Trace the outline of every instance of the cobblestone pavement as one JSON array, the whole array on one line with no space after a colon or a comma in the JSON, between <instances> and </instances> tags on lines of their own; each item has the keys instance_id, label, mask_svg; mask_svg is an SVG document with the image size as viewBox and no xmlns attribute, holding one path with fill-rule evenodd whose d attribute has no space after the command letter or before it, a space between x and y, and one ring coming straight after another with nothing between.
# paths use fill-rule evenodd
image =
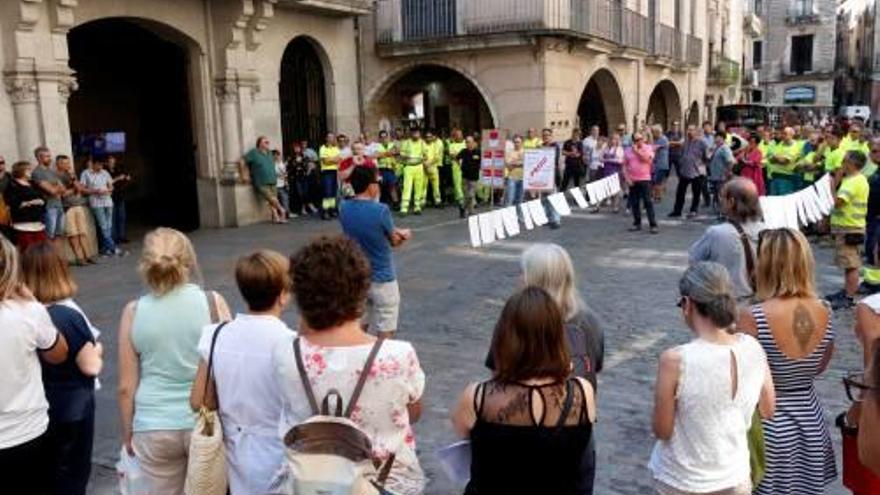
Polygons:
<instances>
[{"instance_id":1,"label":"cobblestone pavement","mask_svg":"<svg viewBox=\"0 0 880 495\"><path fill-rule=\"evenodd\" d=\"M413 341L428 377L424 416L417 428L420 458L431 480L427 494L459 493L439 470L434 450L454 440L448 421L449 410L461 389L469 382L487 377L482 365L492 330L504 300L518 284L518 254L530 243L542 241L559 242L571 252L585 298L604 320L607 343L606 369L600 377L599 399L597 494L649 494L650 477L645 467L653 442L649 424L657 356L663 349L690 339L676 308L678 279L687 262L685 250L709 222L665 221L668 204L657 209L661 220L661 234L627 233L628 219L622 215L577 213L564 219L562 230L541 229L475 251L468 246L466 225L451 208L397 221L401 226L414 228L414 240L396 254L403 300L400 338ZM119 453L119 431L115 399L117 322L124 303L142 290L135 271L139 246L134 244L132 257L76 271L81 290L78 300L104 333L103 337L108 354L102 390L98 392L97 434L95 453L96 468L92 494L115 493L112 469ZM236 310L244 307L235 287L231 269L237 255L257 247L268 247L289 253L318 233L338 232L338 224L299 219L286 226L263 225L237 229L199 231L192 234L200 259L206 285L223 293ZM818 383L830 424L833 415L847 406L840 380L846 370L860 368L860 353L852 331L852 315L845 313L834 316L839 341L831 366ZM842 284L842 275L830 265L830 249L817 248L819 287L826 293ZM838 482L827 493L844 494ZM291 325L297 320L292 310L284 318ZM839 435L834 431L834 444L839 454Z\"/></svg>"}]
</instances>

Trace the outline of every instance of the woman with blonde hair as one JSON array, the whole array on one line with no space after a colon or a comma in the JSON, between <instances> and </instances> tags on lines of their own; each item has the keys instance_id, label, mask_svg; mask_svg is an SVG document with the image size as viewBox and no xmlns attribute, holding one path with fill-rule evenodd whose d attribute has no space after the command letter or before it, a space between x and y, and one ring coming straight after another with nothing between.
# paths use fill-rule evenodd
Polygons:
<instances>
[{"instance_id":1,"label":"woman with blonde hair","mask_svg":"<svg viewBox=\"0 0 880 495\"><path fill-rule=\"evenodd\" d=\"M48 450L47 437L49 405L45 396L39 359L52 364L60 364L67 358L68 351L65 337L56 330L45 308L37 301L22 282L18 252L10 242L0 235L0 475L5 493L43 493L47 488L46 461L52 453Z\"/></svg>"},{"instance_id":2,"label":"woman with blonde hair","mask_svg":"<svg viewBox=\"0 0 880 495\"><path fill-rule=\"evenodd\" d=\"M567 251L559 245L550 243L538 243L525 250L521 257L522 280L525 286L540 288L549 294L560 310L564 323L567 347L571 362L571 372L573 376L584 378L597 390L597 374L602 370L604 355L604 334L598 319L593 312L584 302L577 288L577 280L572 261ZM577 493L591 493L595 474L595 450L594 441L591 437L590 443L582 459L582 475ZM487 368L495 369L491 352L486 361Z\"/></svg>"},{"instance_id":3,"label":"woman with blonde hair","mask_svg":"<svg viewBox=\"0 0 880 495\"><path fill-rule=\"evenodd\" d=\"M772 417L763 421L766 450L766 474L754 493L761 495L781 493L823 493L825 485L837 477L835 460L824 412L816 393L814 381L826 368L832 356L834 336L830 307L818 298L815 291L813 254L806 238L797 230L783 228L763 231L759 237L756 276L756 298L759 302L741 314L739 324L740 330L755 336L766 352L777 393L776 412Z\"/></svg>"},{"instance_id":4,"label":"woman with blonde hair","mask_svg":"<svg viewBox=\"0 0 880 495\"><path fill-rule=\"evenodd\" d=\"M195 422L189 400L199 361L198 345L204 327L212 322L229 319L229 311L225 301L219 294L206 291L192 281L199 276L196 254L190 241L182 232L167 228L158 228L145 236L139 271L149 291L147 295L127 304L122 315L119 331L119 379L118 394L124 447L130 455L137 456L153 492L171 495L183 494L190 434Z\"/></svg>"},{"instance_id":5,"label":"woman with blonde hair","mask_svg":"<svg viewBox=\"0 0 880 495\"><path fill-rule=\"evenodd\" d=\"M38 300L45 305L52 322L68 343L68 358L58 365L43 361L43 382L49 406L48 450L50 454L44 467L51 480L51 494L85 495L91 469L95 411L95 380L103 366L103 348L97 340L97 333L81 309L71 298L77 293L77 286L71 275L67 262L50 242L46 241L32 246L23 254L22 267L25 282Z\"/></svg>"}]
</instances>

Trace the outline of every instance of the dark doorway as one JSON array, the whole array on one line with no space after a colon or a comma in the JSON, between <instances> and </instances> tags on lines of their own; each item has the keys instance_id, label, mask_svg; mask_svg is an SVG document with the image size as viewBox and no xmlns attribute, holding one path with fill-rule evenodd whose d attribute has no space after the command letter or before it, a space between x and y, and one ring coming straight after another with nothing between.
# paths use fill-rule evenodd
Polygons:
<instances>
[{"instance_id":1,"label":"dark doorway","mask_svg":"<svg viewBox=\"0 0 880 495\"><path fill-rule=\"evenodd\" d=\"M599 127L602 135L609 135L609 131L621 124L625 124L626 119L623 104L622 95L615 79L611 73L604 69L600 69L591 76L581 96L578 107L578 116L581 128L585 134L589 132L590 127L595 125Z\"/></svg>"},{"instance_id":2,"label":"dark doorway","mask_svg":"<svg viewBox=\"0 0 880 495\"><path fill-rule=\"evenodd\" d=\"M608 135L608 122L606 114L605 107L599 87L595 79L591 79L588 83L579 103L578 114L580 121L580 127L584 132L588 132L591 127L595 125L599 126L602 135Z\"/></svg>"},{"instance_id":3,"label":"dark doorway","mask_svg":"<svg viewBox=\"0 0 880 495\"><path fill-rule=\"evenodd\" d=\"M195 144L192 128L188 76L188 56L184 48L159 36L156 31L139 22L120 19L109 19L88 23L74 29L68 35L70 66L75 71L79 87L70 97L68 108L74 147L82 155L88 152L88 147L83 145L90 137L107 133L124 133L124 151L116 154L119 163L134 178L126 193L129 223L144 226L168 226L187 231L199 228L199 209L196 180ZM76 156L77 170L81 172L86 156Z\"/></svg>"},{"instance_id":4,"label":"dark doorway","mask_svg":"<svg viewBox=\"0 0 880 495\"><path fill-rule=\"evenodd\" d=\"M681 105L676 88L672 83L667 80L663 80L656 85L649 98L647 117L648 124L659 124L666 129L670 127L672 122L681 119L682 114Z\"/></svg>"},{"instance_id":5,"label":"dark doorway","mask_svg":"<svg viewBox=\"0 0 880 495\"><path fill-rule=\"evenodd\" d=\"M311 41L303 37L299 37L290 42L286 48L282 58L279 92L284 153L290 152L291 144L296 140L307 139L313 146L322 143L327 132L327 113L326 88L323 64L315 47Z\"/></svg>"}]
</instances>

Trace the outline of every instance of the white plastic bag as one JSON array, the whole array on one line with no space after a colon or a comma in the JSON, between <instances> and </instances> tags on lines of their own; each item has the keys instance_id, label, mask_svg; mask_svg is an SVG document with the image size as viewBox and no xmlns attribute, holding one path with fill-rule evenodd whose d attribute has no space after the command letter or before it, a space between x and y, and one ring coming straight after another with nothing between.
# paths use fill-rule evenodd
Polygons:
<instances>
[{"instance_id":1,"label":"white plastic bag","mask_svg":"<svg viewBox=\"0 0 880 495\"><path fill-rule=\"evenodd\" d=\"M130 456L124 447L120 450L120 459L116 465L116 469L120 493L122 495L150 495L151 492L149 484L143 472L137 457Z\"/></svg>"}]
</instances>

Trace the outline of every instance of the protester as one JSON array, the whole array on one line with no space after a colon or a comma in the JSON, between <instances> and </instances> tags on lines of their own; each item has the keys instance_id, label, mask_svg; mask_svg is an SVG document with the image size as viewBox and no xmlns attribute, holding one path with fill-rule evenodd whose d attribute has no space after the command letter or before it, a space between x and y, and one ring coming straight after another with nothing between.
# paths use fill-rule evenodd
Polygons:
<instances>
[{"instance_id":1,"label":"protester","mask_svg":"<svg viewBox=\"0 0 880 495\"><path fill-rule=\"evenodd\" d=\"M377 144L377 152L376 157L378 161L378 166L382 179L382 202L389 205L392 209L396 208L399 201L397 187L398 178L396 174L397 164L396 158L398 151L395 145L391 140L387 131L383 130L379 132L379 141ZM460 167L459 169L459 187L460 185Z\"/></svg>"},{"instance_id":2,"label":"protester","mask_svg":"<svg viewBox=\"0 0 880 495\"><path fill-rule=\"evenodd\" d=\"M281 389L284 408L281 431L287 432L289 428L312 416L314 410L307 399L303 383L307 380L317 400L321 401L331 391L335 391L348 403L368 356L376 345L380 345L376 359L351 417L352 421L369 436L374 457L383 466L393 454L393 461L385 490L397 495L414 495L423 492L425 478L416 455L415 435L412 425L421 415L421 400L425 383L425 376L413 347L408 342L375 338L364 332L361 325L370 284L370 266L354 241L340 237L321 237L298 251L291 259L291 274L295 299L300 315L300 337L293 342L289 338L275 346L272 362ZM307 376L300 375L294 346L299 348L303 367Z\"/></svg>"},{"instance_id":3,"label":"protester","mask_svg":"<svg viewBox=\"0 0 880 495\"><path fill-rule=\"evenodd\" d=\"M783 137L775 146L769 158L768 173L770 177L769 195L784 195L792 193L801 188L801 178L796 169L797 164L800 160L802 147L794 138L796 133L792 127L786 127L783 131Z\"/></svg>"},{"instance_id":4,"label":"protester","mask_svg":"<svg viewBox=\"0 0 880 495\"><path fill-rule=\"evenodd\" d=\"M629 202L633 217L633 226L628 230L633 231L641 231L641 205L643 203L648 217L651 235L659 232L652 199L652 170L654 158L654 151L652 146L646 143L642 133L636 131L633 135L633 145L625 151L625 164L623 168L623 175L630 192Z\"/></svg>"},{"instance_id":5,"label":"protester","mask_svg":"<svg viewBox=\"0 0 880 495\"><path fill-rule=\"evenodd\" d=\"M471 441L471 477L464 494L505 493L528 493L581 494L584 481L583 458L588 455L596 413L594 387L585 379L571 376L571 360L564 330L563 314L554 299L540 287L526 287L509 298L495 327L491 348L494 369L491 380L467 385L451 415L456 434Z\"/></svg>"},{"instance_id":6,"label":"protester","mask_svg":"<svg viewBox=\"0 0 880 495\"><path fill-rule=\"evenodd\" d=\"M471 135L467 135L465 142L466 146L457 157L461 165L460 166L465 184L464 201L459 208L460 214L460 218L473 215L476 204L476 194L480 179L481 165L482 156L477 140Z\"/></svg>"},{"instance_id":7,"label":"protester","mask_svg":"<svg viewBox=\"0 0 880 495\"><path fill-rule=\"evenodd\" d=\"M90 208L97 228L100 252L101 256L123 256L127 253L119 249L114 242L112 229L113 215L113 201L112 197L113 183L111 175L103 167L103 163L97 157L89 157L88 166L81 174L80 179L83 189L83 194L87 195Z\"/></svg>"},{"instance_id":8,"label":"protester","mask_svg":"<svg viewBox=\"0 0 880 495\"><path fill-rule=\"evenodd\" d=\"M541 148L554 150L555 180L555 184L561 184L560 173L560 166L564 166L564 162L562 152L562 147L555 140L554 135L552 130L548 128L544 128L541 133L542 137ZM548 226L553 230L561 228L561 218L558 212L551 205L545 196L538 192L548 220Z\"/></svg>"},{"instance_id":9,"label":"protester","mask_svg":"<svg viewBox=\"0 0 880 495\"><path fill-rule=\"evenodd\" d=\"M764 352L758 342L751 336L731 333L737 317L733 288L725 268L714 262L700 262L687 269L679 283L680 299L678 304L686 323L696 337L688 343L666 350L661 355L656 379L653 430L657 439L649 465L655 481L657 495L705 494L746 495L752 493L747 435L757 405L763 418L774 414L774 385Z\"/></svg>"},{"instance_id":10,"label":"protester","mask_svg":"<svg viewBox=\"0 0 880 495\"><path fill-rule=\"evenodd\" d=\"M409 213L410 205L412 203L413 214L421 215L421 205L419 199L419 192L425 179L424 168L427 151L426 145L421 136L421 131L417 128L412 128L410 132L410 138L402 142L399 149L399 158L403 164L403 174L402 195L400 213L405 216Z\"/></svg>"},{"instance_id":11,"label":"protester","mask_svg":"<svg viewBox=\"0 0 880 495\"><path fill-rule=\"evenodd\" d=\"M700 136L696 126L689 125L687 129L687 138L683 146L679 169L679 179L673 211L668 215L671 219L681 217L685 201L685 196L689 186L692 194L690 211L687 216L692 219L697 215L705 177L702 171L705 167L707 148L706 142Z\"/></svg>"},{"instance_id":12,"label":"protester","mask_svg":"<svg viewBox=\"0 0 880 495\"><path fill-rule=\"evenodd\" d=\"M39 191L45 202L45 216L44 223L46 236L55 245L56 249L63 250L65 235L64 229L65 223L62 200L65 190L56 171L52 167L52 155L46 147L38 147L34 152L37 162L31 173L31 184Z\"/></svg>"},{"instance_id":13,"label":"protester","mask_svg":"<svg viewBox=\"0 0 880 495\"><path fill-rule=\"evenodd\" d=\"M601 174L602 160L600 145L602 137L600 134L600 130L599 126L594 125L590 127L590 133L582 142L582 147L584 155L584 163L587 168L587 179L591 182L602 178Z\"/></svg>"},{"instance_id":14,"label":"protester","mask_svg":"<svg viewBox=\"0 0 880 495\"><path fill-rule=\"evenodd\" d=\"M297 216L292 213L290 202L290 190L288 180L287 166L279 150L273 148L272 153L276 177L276 198L284 212L283 218L286 219Z\"/></svg>"},{"instance_id":15,"label":"protester","mask_svg":"<svg viewBox=\"0 0 880 495\"><path fill-rule=\"evenodd\" d=\"M756 274L756 299L761 302L742 313L737 328L756 337L767 354L777 394L776 411L772 418L763 421L766 457L766 473L754 493L761 495L784 493L823 493L825 486L837 477L834 454L823 408L817 397L814 382L829 364L833 350L834 334L830 308L815 295L813 255L807 240L799 231L784 228L764 231L760 236Z\"/></svg>"},{"instance_id":16,"label":"protester","mask_svg":"<svg viewBox=\"0 0 880 495\"><path fill-rule=\"evenodd\" d=\"M570 139L564 142L562 149L562 154L564 158L564 169L562 181L559 187L560 190L566 190L570 187L580 187L585 175L585 170L583 146L581 139L580 129L573 128Z\"/></svg>"},{"instance_id":17,"label":"protester","mask_svg":"<svg viewBox=\"0 0 880 495\"><path fill-rule=\"evenodd\" d=\"M755 184L756 189L759 196L767 195L764 181L763 160L763 156L759 145L760 141L759 135L753 132L749 136L747 147L738 155L738 175L751 181Z\"/></svg>"},{"instance_id":18,"label":"protester","mask_svg":"<svg viewBox=\"0 0 880 495\"><path fill-rule=\"evenodd\" d=\"M63 335L68 347L68 357L61 363L43 362L43 383L49 406L49 424L47 434L47 462L42 466L51 481L51 493L59 495L85 495L91 471L95 416L95 379L103 367L103 347L96 339L95 331L80 307L71 299L77 293L77 286L70 274L67 263L49 242L32 245L24 254L22 260L23 279L38 301L45 305L54 326Z\"/></svg>"},{"instance_id":19,"label":"protester","mask_svg":"<svg viewBox=\"0 0 880 495\"><path fill-rule=\"evenodd\" d=\"M74 264L78 266L96 263L95 255L97 254L94 245L95 235L94 222L89 220L88 205L87 199L82 196L83 186L77 181L73 163L67 155L57 155L56 160L56 169L65 191L62 197L62 203L65 210L65 225L64 229L74 258Z\"/></svg>"},{"instance_id":20,"label":"protester","mask_svg":"<svg viewBox=\"0 0 880 495\"><path fill-rule=\"evenodd\" d=\"M427 196L429 188L432 196L433 206L438 208L442 206L442 201L440 183L440 173L443 165L444 147L443 141L439 139L435 131L427 130L425 137L425 149L424 178L419 195L422 210L427 206Z\"/></svg>"},{"instance_id":21,"label":"protester","mask_svg":"<svg viewBox=\"0 0 880 495\"><path fill-rule=\"evenodd\" d=\"M13 164L11 171L11 180L4 192L4 199L9 208L13 233L18 248L23 252L31 245L47 240L44 221L46 216L45 201L39 191L33 187L31 180L30 164L24 160Z\"/></svg>"},{"instance_id":22,"label":"protester","mask_svg":"<svg viewBox=\"0 0 880 495\"><path fill-rule=\"evenodd\" d=\"M603 167L604 177L608 177L617 176L621 173L625 157L624 149L620 142L620 134L614 133L611 137L607 146L605 147L603 155ZM621 193L618 193L611 196L610 203L614 213L619 213L620 209L619 205ZM597 214L600 210L601 205L597 204L592 211ZM624 183L623 178L620 183Z\"/></svg>"},{"instance_id":23,"label":"protester","mask_svg":"<svg viewBox=\"0 0 880 495\"><path fill-rule=\"evenodd\" d=\"M681 129L680 123L677 120L672 123L671 129L667 131L666 136L669 142L669 152L670 168L675 170L677 175L680 167L680 161L682 154L685 141Z\"/></svg>"},{"instance_id":24,"label":"protester","mask_svg":"<svg viewBox=\"0 0 880 495\"><path fill-rule=\"evenodd\" d=\"M343 202L340 219L344 233L357 242L370 262L371 272L371 283L367 298L368 308L366 318L369 331L391 338L398 327L400 293L393 260L392 249L400 246L411 238L411 230L394 228L391 211L388 206L378 202L381 193L374 169L358 165L351 174L351 182L355 196L352 200Z\"/></svg>"},{"instance_id":25,"label":"protester","mask_svg":"<svg viewBox=\"0 0 880 495\"><path fill-rule=\"evenodd\" d=\"M461 159L458 158L461 152L466 146L466 142L461 129L456 127L452 129L450 137L446 142L446 148L448 160L451 167L450 171L452 191L452 195L456 204L460 207L464 202L464 195Z\"/></svg>"},{"instance_id":26,"label":"protester","mask_svg":"<svg viewBox=\"0 0 880 495\"><path fill-rule=\"evenodd\" d=\"M756 248L759 234L764 228L757 190L752 181L742 178L736 178L723 185L720 195L721 211L727 222L708 227L703 236L692 244L688 251L690 263L694 264L703 261L717 262L727 269L733 284L735 296L738 302L748 302L754 294L754 273L757 257ZM746 245L750 251L747 255Z\"/></svg>"},{"instance_id":27,"label":"protester","mask_svg":"<svg viewBox=\"0 0 880 495\"><path fill-rule=\"evenodd\" d=\"M236 264L235 275L237 286L247 306L247 312L238 314L229 323L205 326L198 344L199 364L190 397L190 405L195 412L203 406L218 411L222 425L230 493L238 494L269 494L269 486L284 460L284 447L277 430L282 409L281 392L276 383L271 359L273 350L278 342L287 342L293 331L279 319L288 302L290 289L288 259L275 251L260 250L241 257ZM208 383L208 363L212 363L211 376L212 380Z\"/></svg>"},{"instance_id":28,"label":"protester","mask_svg":"<svg viewBox=\"0 0 880 495\"><path fill-rule=\"evenodd\" d=\"M269 207L272 221L277 224L286 223L286 213L278 198L277 186L278 178L276 172L275 160L270 149L270 143L267 137L261 135L257 140L255 146L242 157L239 166L244 182L252 185L258 197L262 199Z\"/></svg>"},{"instance_id":29,"label":"protester","mask_svg":"<svg viewBox=\"0 0 880 495\"><path fill-rule=\"evenodd\" d=\"M211 322L229 319L229 310L220 294L205 291L192 281L200 276L196 255L189 239L179 231L160 227L146 235L138 270L150 293L125 305L119 327L119 372L118 394L123 446L128 453L137 457L146 479L156 493L182 494L186 474L190 435L194 424L189 399L199 360L198 343L204 327Z\"/></svg>"},{"instance_id":30,"label":"protester","mask_svg":"<svg viewBox=\"0 0 880 495\"><path fill-rule=\"evenodd\" d=\"M291 198L291 211L297 214L305 216L318 210L312 205L312 189L309 185L309 178L314 172L312 164L306 157L304 151L304 145L300 142L294 142L292 146L292 151L286 163L287 183Z\"/></svg>"},{"instance_id":31,"label":"protester","mask_svg":"<svg viewBox=\"0 0 880 495\"><path fill-rule=\"evenodd\" d=\"M129 241L127 237L127 200L128 190L133 180L131 175L125 172L122 166L119 165L114 155L108 155L107 160L107 168L113 180L113 190L111 196L113 200L113 239L117 246L121 244L127 244Z\"/></svg>"},{"instance_id":32,"label":"protester","mask_svg":"<svg viewBox=\"0 0 880 495\"><path fill-rule=\"evenodd\" d=\"M651 134L653 138L654 156L652 179L652 198L654 202L661 202L665 193L665 185L670 173L670 142L666 135L663 134L660 124L651 126Z\"/></svg>"},{"instance_id":33,"label":"protester","mask_svg":"<svg viewBox=\"0 0 880 495\"><path fill-rule=\"evenodd\" d=\"M867 208L870 188L866 177L860 173L867 158L859 151L848 151L845 156L843 169L844 175L835 194L835 206L831 214L830 222L835 244L835 264L844 270L845 286L842 290L826 297L835 310L853 307L859 284L859 269L861 268L863 255L862 251L865 239Z\"/></svg>"},{"instance_id":34,"label":"protester","mask_svg":"<svg viewBox=\"0 0 880 495\"><path fill-rule=\"evenodd\" d=\"M0 371L0 464L0 477L3 483L3 491L13 494L43 493L50 489L52 477L47 475L46 468L51 455L47 432L49 423L48 408L41 372L40 361L56 365L65 362L69 353L65 337L57 330L44 306L36 301L22 280L18 252L10 242L0 236Z\"/></svg>"},{"instance_id":35,"label":"protester","mask_svg":"<svg viewBox=\"0 0 880 495\"><path fill-rule=\"evenodd\" d=\"M505 193L505 206L518 206L522 203L524 196L524 157L525 153L523 137L519 135L515 135L513 139L513 149L505 154L505 169L507 173Z\"/></svg>"},{"instance_id":36,"label":"protester","mask_svg":"<svg viewBox=\"0 0 880 495\"><path fill-rule=\"evenodd\" d=\"M709 187L711 196L713 212L720 218L721 214L719 199L720 190L725 182L730 179L735 161L732 151L725 141L727 137L726 133L720 131L715 134L713 150L709 161L708 172Z\"/></svg>"}]
</instances>

